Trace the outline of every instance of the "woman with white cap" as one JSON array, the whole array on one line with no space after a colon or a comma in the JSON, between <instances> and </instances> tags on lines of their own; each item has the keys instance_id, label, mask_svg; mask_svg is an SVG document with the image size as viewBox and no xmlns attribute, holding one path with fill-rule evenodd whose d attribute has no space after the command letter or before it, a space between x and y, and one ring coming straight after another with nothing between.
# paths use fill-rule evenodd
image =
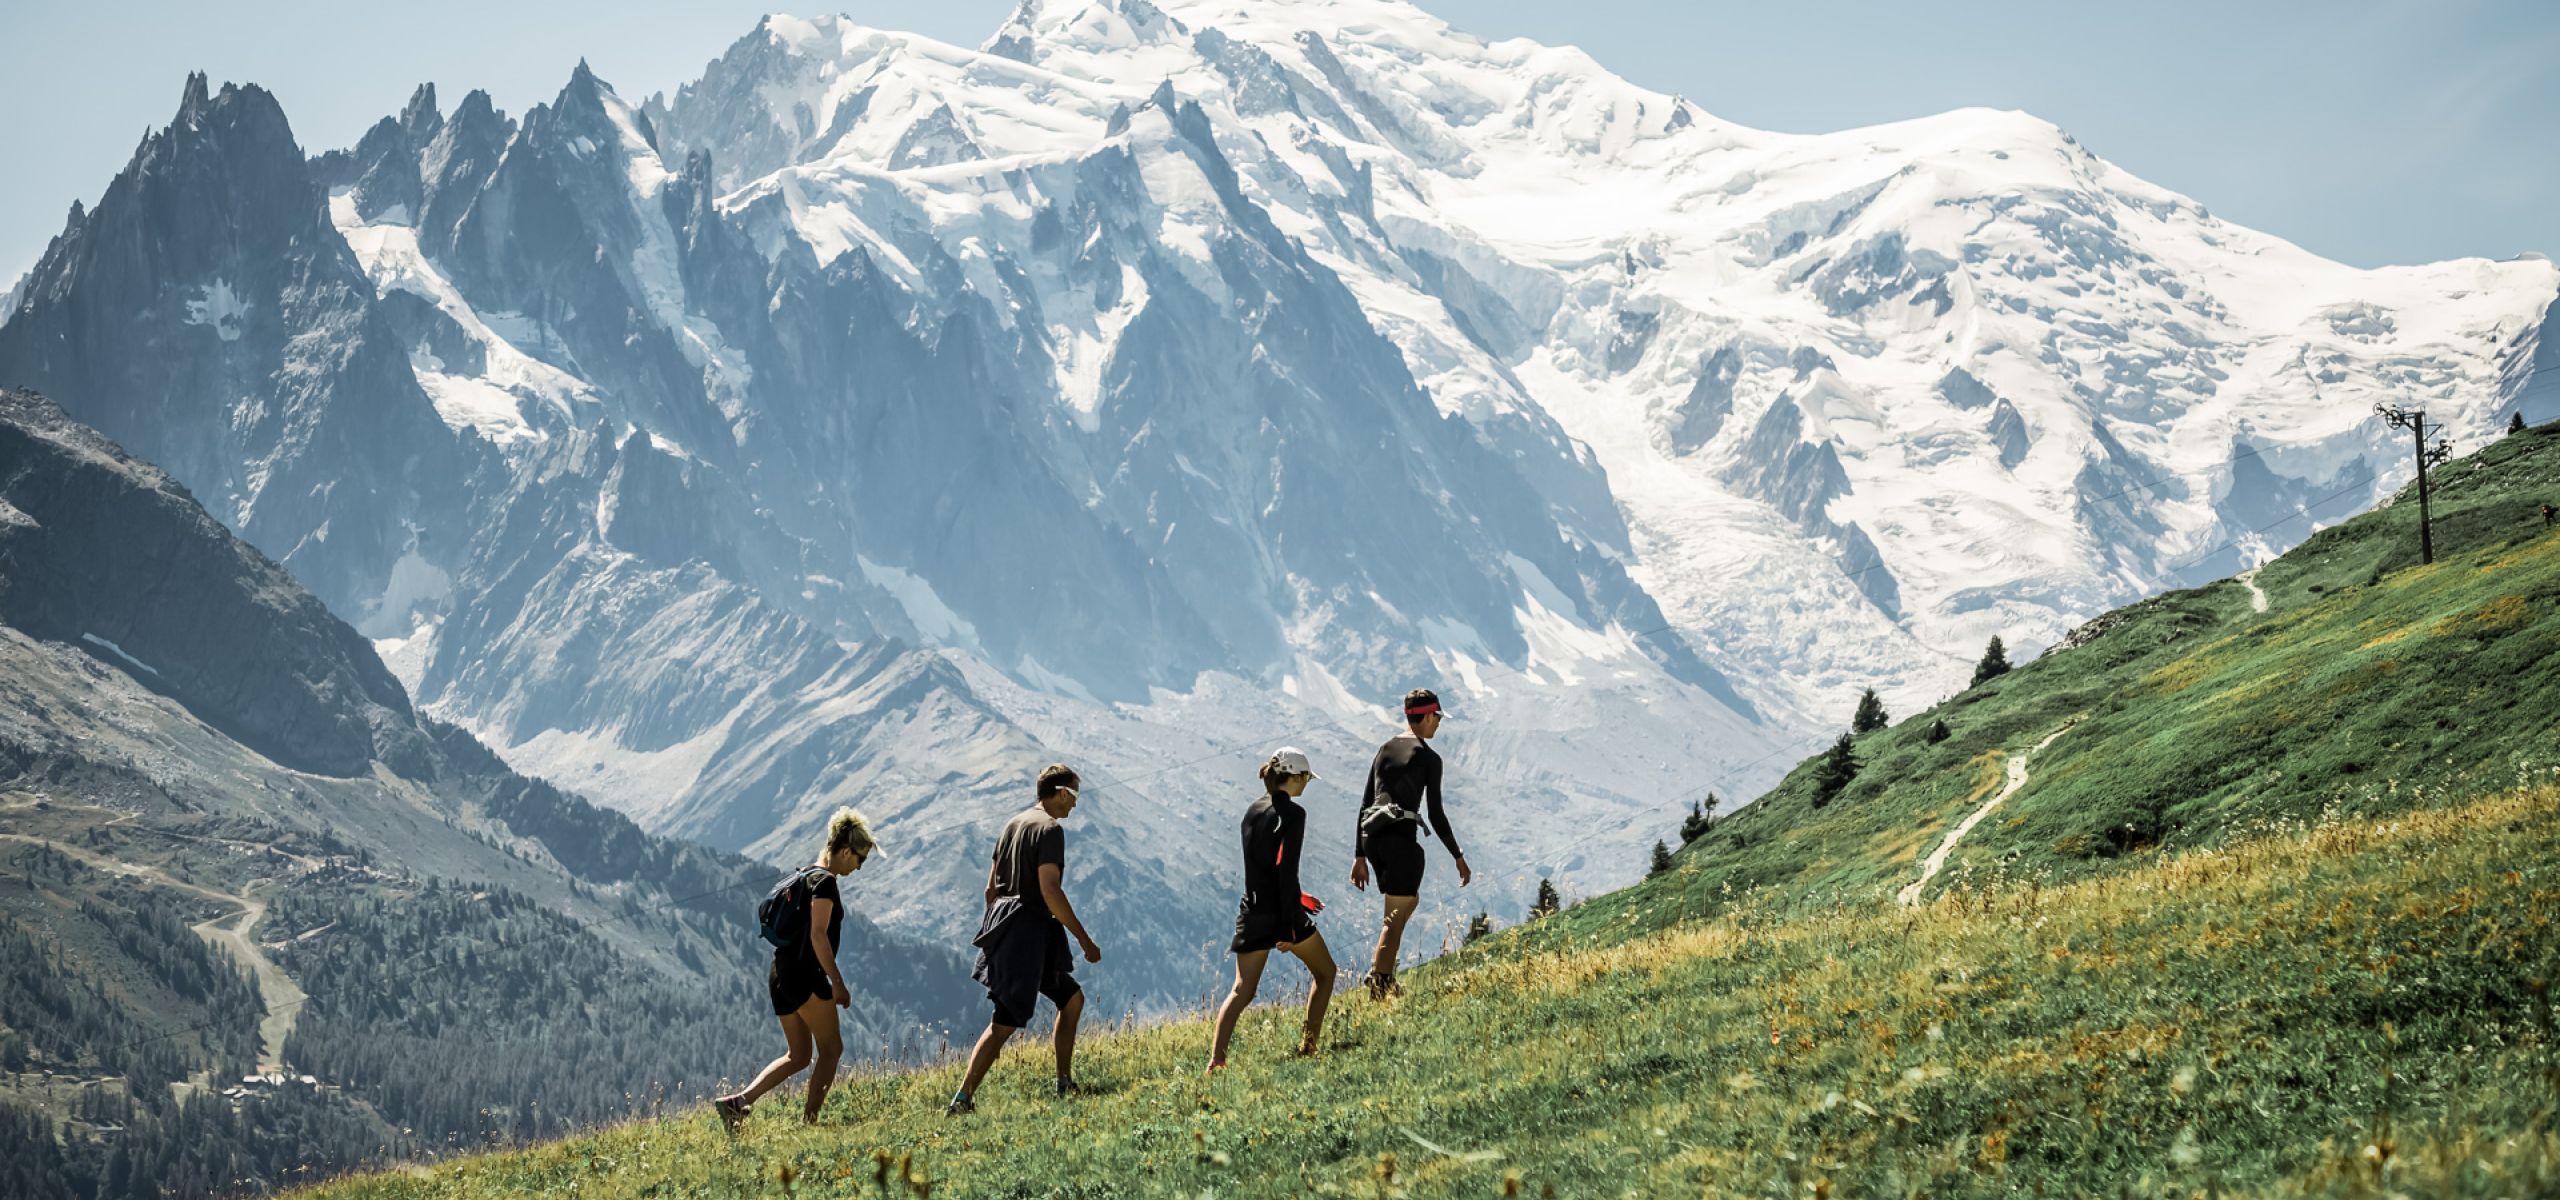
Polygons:
<instances>
[{"instance_id":1,"label":"woman with white cap","mask_svg":"<svg viewBox=\"0 0 2560 1200\"><path fill-rule=\"evenodd\" d=\"M1311 916L1323 910L1321 902L1300 890L1299 869L1306 814L1296 799L1316 776L1306 755L1294 747L1279 748L1259 769L1265 795L1248 806L1241 827L1246 883L1231 948L1237 959L1234 989L1217 1010L1210 1071L1224 1068L1235 1024L1255 997L1270 951L1280 948L1298 956L1315 977L1298 1054L1314 1055L1337 968Z\"/></svg>"}]
</instances>

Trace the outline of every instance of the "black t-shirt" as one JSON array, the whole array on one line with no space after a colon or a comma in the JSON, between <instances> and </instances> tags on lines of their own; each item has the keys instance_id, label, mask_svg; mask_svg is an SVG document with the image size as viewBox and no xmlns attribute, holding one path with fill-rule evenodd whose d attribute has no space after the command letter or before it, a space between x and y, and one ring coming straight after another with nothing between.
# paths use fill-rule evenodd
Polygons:
<instances>
[{"instance_id":1,"label":"black t-shirt","mask_svg":"<svg viewBox=\"0 0 2560 1200\"><path fill-rule=\"evenodd\" d=\"M827 932L828 946L841 952L841 931L845 914L838 878L830 872L808 867L803 876L817 880L810 888L810 910L814 913L816 900L830 901L832 907ZM809 970L822 971L815 950L805 935L805 926L802 934L789 943L776 949L777 957L791 956Z\"/></svg>"},{"instance_id":2,"label":"black t-shirt","mask_svg":"<svg viewBox=\"0 0 2560 1200\"><path fill-rule=\"evenodd\" d=\"M1061 822L1036 806L1012 817L1001 830L993 856L996 897L1016 897L1025 902L1025 906L1047 915L1047 909L1041 898L1038 870L1041 865L1057 865L1063 870L1065 837Z\"/></svg>"},{"instance_id":3,"label":"black t-shirt","mask_svg":"<svg viewBox=\"0 0 2560 1200\"><path fill-rule=\"evenodd\" d=\"M1427 823L1453 857L1463 856L1445 817L1442 799L1442 759L1422 738L1408 732L1387 740L1374 758L1355 821L1373 807L1387 802L1427 817ZM1356 825L1356 854L1366 858L1369 838L1367 830Z\"/></svg>"},{"instance_id":4,"label":"black t-shirt","mask_svg":"<svg viewBox=\"0 0 2560 1200\"><path fill-rule=\"evenodd\" d=\"M1269 793L1249 806L1242 820L1241 829L1245 868L1245 892L1250 907L1258 911L1278 912L1298 910L1301 892L1299 866L1305 827L1305 809L1285 793Z\"/></svg>"}]
</instances>

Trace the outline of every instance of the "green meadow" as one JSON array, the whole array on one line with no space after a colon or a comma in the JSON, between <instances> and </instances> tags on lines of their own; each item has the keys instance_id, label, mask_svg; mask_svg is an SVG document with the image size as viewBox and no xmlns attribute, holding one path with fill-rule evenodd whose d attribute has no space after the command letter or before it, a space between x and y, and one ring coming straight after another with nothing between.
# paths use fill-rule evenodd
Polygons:
<instances>
[{"instance_id":1,"label":"green meadow","mask_svg":"<svg viewBox=\"0 0 2560 1200\"><path fill-rule=\"evenodd\" d=\"M1079 1057L1088 1095L1050 1099L1044 1048L1017 1043L965 1119L940 1116L957 1066L862 1074L843 1082L814 1129L779 1095L733 1140L707 1111L675 1112L553 1143L326 1184L324 1197L723 1196L2513 1196L2560 1195L2560 1045L2551 992L2560 957L2560 531L2545 533L2534 504L2560 494L2560 430L2512 435L2439 474L2436 565L2418 567L2413 497L2325 531L2257 574L2267 611L2234 579L2109 613L2073 644L1857 740L1860 773L1823 801L1810 759L1767 795L1683 848L1663 875L1474 943L1406 976L1402 997L1340 996L1319 1057L1293 1059L1295 963L1275 963L1228 1071L1204 1077L1209 1031L1201 1018L1090 1032ZM1980 814L1909 904L1902 897L1953 827ZM2026 782L1985 814L2020 758Z\"/></svg>"}]
</instances>

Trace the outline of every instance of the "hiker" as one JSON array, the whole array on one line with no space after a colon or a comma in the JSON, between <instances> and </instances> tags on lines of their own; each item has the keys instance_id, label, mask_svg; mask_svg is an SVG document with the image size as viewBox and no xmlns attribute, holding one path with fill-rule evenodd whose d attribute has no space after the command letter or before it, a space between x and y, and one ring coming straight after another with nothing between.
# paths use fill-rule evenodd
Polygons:
<instances>
[{"instance_id":1,"label":"hiker","mask_svg":"<svg viewBox=\"0 0 2560 1200\"><path fill-rule=\"evenodd\" d=\"M1062 888L1065 840L1061 821L1073 811L1079 799L1080 777L1064 764L1052 764L1037 777L1034 806L1010 819L999 834L984 894L986 906L974 944L979 951L972 977L985 986L994 1010L990 1024L975 1044L963 1083L946 1108L946 1116L975 1112L974 1093L1010 1037L1033 1018L1037 997L1046 996L1057 1009L1055 1030L1056 1094L1063 1097L1079 1092L1072 1070L1074 1045L1085 998L1075 978L1066 938L1072 932L1088 963L1098 963L1102 952L1077 917Z\"/></svg>"},{"instance_id":2,"label":"hiker","mask_svg":"<svg viewBox=\"0 0 2560 1200\"><path fill-rule=\"evenodd\" d=\"M1304 752L1283 746L1258 769L1265 794L1247 807L1241 824L1245 885L1230 950L1237 957L1235 986L1216 1012L1210 1072L1224 1068L1235 1025L1255 997L1269 955L1275 948L1295 954L1309 968L1314 980L1297 1054L1315 1055L1337 968L1311 917L1323 910L1322 902L1300 890L1299 871L1306 813L1296 800L1316 777Z\"/></svg>"},{"instance_id":3,"label":"hiker","mask_svg":"<svg viewBox=\"0 0 2560 1200\"><path fill-rule=\"evenodd\" d=\"M734 1133L757 1099L806 1067L812 1069L804 1105L804 1123L814 1124L837 1069L842 1048L837 1009L849 1005L849 993L836 960L844 913L838 877L861 868L877 847L866 819L852 808L837 808L828 822L824 846L815 865L799 870L779 884L758 909L764 935L776 945L768 978L769 997L786 1039L787 1053L768 1064L745 1089L714 1101L725 1126Z\"/></svg>"},{"instance_id":4,"label":"hiker","mask_svg":"<svg viewBox=\"0 0 2560 1200\"><path fill-rule=\"evenodd\" d=\"M2540 505L2540 511L2544 525L2547 529L2553 524L2555 513L2554 506L2546 502Z\"/></svg>"},{"instance_id":5,"label":"hiker","mask_svg":"<svg viewBox=\"0 0 2560 1200\"><path fill-rule=\"evenodd\" d=\"M1395 971L1403 928L1418 905L1419 887L1426 865L1419 834L1426 803L1429 825L1454 860L1462 888L1472 882L1471 870L1446 819L1442 799L1442 759L1427 745L1445 719L1437 696L1429 689L1415 689L1405 697L1406 731L1388 740L1376 754L1360 801L1351 883L1365 892L1374 869L1384 904L1384 918L1370 970L1364 981L1376 999L1396 992Z\"/></svg>"}]
</instances>

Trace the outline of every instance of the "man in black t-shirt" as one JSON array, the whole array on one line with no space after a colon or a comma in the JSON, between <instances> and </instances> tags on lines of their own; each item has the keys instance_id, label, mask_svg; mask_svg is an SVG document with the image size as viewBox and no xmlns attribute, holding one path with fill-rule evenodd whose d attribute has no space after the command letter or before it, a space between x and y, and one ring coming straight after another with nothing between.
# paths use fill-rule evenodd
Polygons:
<instances>
[{"instance_id":1,"label":"man in black t-shirt","mask_svg":"<svg viewBox=\"0 0 2560 1200\"><path fill-rule=\"evenodd\" d=\"M1101 949L1086 932L1062 889L1065 837L1061 822L1078 803L1080 778L1065 765L1051 765L1038 776L1035 805L1009 820L999 835L985 890L986 908L974 942L979 951L972 977L985 986L994 1011L990 1024L974 1046L964 1081L945 1111L951 1116L974 1112L973 1094L1013 1033L1031 1022L1038 997L1046 996L1058 1010L1054 1042L1059 1096L1077 1091L1072 1069L1076 1033L1085 1002L1065 939L1072 932L1088 962L1099 962Z\"/></svg>"},{"instance_id":2,"label":"man in black t-shirt","mask_svg":"<svg viewBox=\"0 0 2560 1200\"><path fill-rule=\"evenodd\" d=\"M1351 883L1366 891L1373 868L1384 900L1384 917L1367 982L1373 996L1382 997L1395 989L1395 971L1403 929L1417 907L1419 888L1426 864L1418 834L1424 817L1454 860L1462 887L1471 883L1472 873L1443 811L1441 757L1426 743L1437 733L1444 716L1435 693L1419 688L1407 694L1404 706L1408 729L1382 745L1373 762L1359 807Z\"/></svg>"}]
</instances>

